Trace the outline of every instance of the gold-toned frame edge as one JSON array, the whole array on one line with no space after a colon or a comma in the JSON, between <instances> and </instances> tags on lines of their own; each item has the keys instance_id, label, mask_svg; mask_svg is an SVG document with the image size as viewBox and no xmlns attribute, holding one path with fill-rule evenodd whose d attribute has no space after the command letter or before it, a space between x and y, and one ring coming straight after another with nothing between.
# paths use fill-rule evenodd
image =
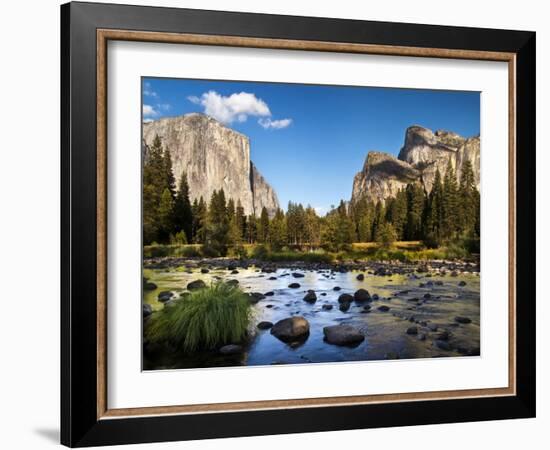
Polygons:
<instances>
[{"instance_id":1,"label":"gold-toned frame edge","mask_svg":"<svg viewBox=\"0 0 550 450\"><path fill-rule=\"evenodd\" d=\"M434 48L410 47L318 41L305 41L231 36L170 33L106 29L97 29L97 247L97 419L112 419L125 417L226 412L366 404L429 400L438 400L483 397L510 396L516 394L516 336L515 247L516 243L515 228L515 206L516 202L515 179L515 137L516 119L515 112L516 80L515 73L516 53ZM107 400L107 238L107 86L107 44L108 40L114 40L258 48L372 54L380 55L499 61L508 63L509 81L509 230L508 238L509 252L509 333L508 352L509 358L508 387L496 388L350 396L238 402L191 405L157 406L133 408L108 409Z\"/></svg>"}]
</instances>

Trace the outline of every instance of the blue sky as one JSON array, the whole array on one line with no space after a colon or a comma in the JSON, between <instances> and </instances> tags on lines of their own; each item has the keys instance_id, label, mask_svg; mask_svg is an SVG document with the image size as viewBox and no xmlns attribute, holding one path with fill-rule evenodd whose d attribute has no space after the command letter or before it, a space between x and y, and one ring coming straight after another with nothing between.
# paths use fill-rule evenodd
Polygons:
<instances>
[{"instance_id":1,"label":"blue sky","mask_svg":"<svg viewBox=\"0 0 550 450\"><path fill-rule=\"evenodd\" d=\"M446 91L270 83L143 78L143 120L149 120L195 112L207 113L250 138L252 160L277 193L281 206L285 209L289 200L313 206L322 214L342 199L348 200L351 195L353 177L362 167L368 151L375 150L397 155L403 143L406 128L411 125L419 125L435 130L446 129L467 137L480 134L480 97L479 92Z\"/></svg>"}]
</instances>

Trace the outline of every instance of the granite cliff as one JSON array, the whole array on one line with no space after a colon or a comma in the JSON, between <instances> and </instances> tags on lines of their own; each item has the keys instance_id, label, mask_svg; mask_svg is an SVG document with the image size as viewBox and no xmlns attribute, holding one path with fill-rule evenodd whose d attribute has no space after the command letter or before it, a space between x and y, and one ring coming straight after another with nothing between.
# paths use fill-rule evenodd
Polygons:
<instances>
[{"instance_id":1,"label":"granite cliff","mask_svg":"<svg viewBox=\"0 0 550 450\"><path fill-rule=\"evenodd\" d=\"M191 201L202 196L208 202L214 190L224 189L226 197L240 200L246 215L253 214L259 216L264 206L272 217L279 206L276 193L253 164L250 158L250 143L248 137L225 126L214 119L204 114L193 113L178 117L164 118L143 124L143 154L147 158L147 150L157 134L162 140L163 145L170 150L174 175L177 182L181 177L182 171L186 172L190 190Z\"/></svg>"},{"instance_id":2,"label":"granite cliff","mask_svg":"<svg viewBox=\"0 0 550 450\"><path fill-rule=\"evenodd\" d=\"M464 162L471 161L478 190L480 186L480 136L465 138L453 132L440 130L433 132L429 129L418 126L411 126L406 130L404 144L396 158L386 153L378 152L369 152L362 170L355 175L353 186L351 202L355 202L365 196L375 202L379 200L383 201L410 183L420 183L426 192L430 192L438 168L443 178L449 160L460 178Z\"/></svg>"}]
</instances>

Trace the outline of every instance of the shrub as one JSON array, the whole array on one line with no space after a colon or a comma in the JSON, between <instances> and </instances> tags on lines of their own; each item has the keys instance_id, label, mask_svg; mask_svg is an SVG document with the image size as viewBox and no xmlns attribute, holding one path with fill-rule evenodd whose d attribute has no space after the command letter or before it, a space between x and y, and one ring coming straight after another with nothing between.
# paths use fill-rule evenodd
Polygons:
<instances>
[{"instance_id":1,"label":"shrub","mask_svg":"<svg viewBox=\"0 0 550 450\"><path fill-rule=\"evenodd\" d=\"M230 248L228 252L229 256L235 257L241 260L247 259L248 257L248 253L246 249L243 245L237 245L235 246Z\"/></svg>"},{"instance_id":2,"label":"shrub","mask_svg":"<svg viewBox=\"0 0 550 450\"><path fill-rule=\"evenodd\" d=\"M155 314L146 330L147 337L153 342L170 342L185 352L213 349L226 344L240 342L246 337L251 314L251 305L247 296L239 288L223 283L218 283L205 288L192 292L173 306L162 310Z\"/></svg>"},{"instance_id":3,"label":"shrub","mask_svg":"<svg viewBox=\"0 0 550 450\"><path fill-rule=\"evenodd\" d=\"M270 253L269 249L264 245L258 245L253 249L252 254L253 258L263 260L267 259Z\"/></svg>"},{"instance_id":4,"label":"shrub","mask_svg":"<svg viewBox=\"0 0 550 450\"><path fill-rule=\"evenodd\" d=\"M185 246L180 249L179 256L186 257L199 257L202 255L201 254L199 250L196 246Z\"/></svg>"},{"instance_id":5,"label":"shrub","mask_svg":"<svg viewBox=\"0 0 550 450\"><path fill-rule=\"evenodd\" d=\"M184 230L180 231L175 234L171 234L170 237L170 244L175 245L184 245L188 243L186 235L184 231L182 231Z\"/></svg>"},{"instance_id":6,"label":"shrub","mask_svg":"<svg viewBox=\"0 0 550 450\"><path fill-rule=\"evenodd\" d=\"M218 257L223 256L225 255L227 250L223 247L219 245L213 244L204 244L201 249L202 256L210 258Z\"/></svg>"},{"instance_id":7,"label":"shrub","mask_svg":"<svg viewBox=\"0 0 550 450\"><path fill-rule=\"evenodd\" d=\"M441 242L439 238L438 239L434 233L429 233L425 238L423 241L423 245L427 248L429 249L433 249L437 248L441 246Z\"/></svg>"},{"instance_id":8,"label":"shrub","mask_svg":"<svg viewBox=\"0 0 550 450\"><path fill-rule=\"evenodd\" d=\"M391 247L393 243L397 240L397 234L393 226L389 223L385 223L379 227L376 233L375 240L384 247L387 248Z\"/></svg>"}]
</instances>

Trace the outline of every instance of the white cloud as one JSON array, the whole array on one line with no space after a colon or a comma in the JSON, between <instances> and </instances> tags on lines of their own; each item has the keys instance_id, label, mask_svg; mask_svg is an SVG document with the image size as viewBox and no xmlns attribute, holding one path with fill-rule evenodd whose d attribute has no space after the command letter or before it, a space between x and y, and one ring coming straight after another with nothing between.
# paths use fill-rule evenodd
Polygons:
<instances>
[{"instance_id":1,"label":"white cloud","mask_svg":"<svg viewBox=\"0 0 550 450\"><path fill-rule=\"evenodd\" d=\"M157 104L157 108L163 111L167 111L171 109L171 105L166 103L162 104Z\"/></svg>"},{"instance_id":2,"label":"white cloud","mask_svg":"<svg viewBox=\"0 0 550 450\"><path fill-rule=\"evenodd\" d=\"M146 117L156 116L159 114L157 110L152 106L150 105L144 104L143 107L143 116Z\"/></svg>"},{"instance_id":3,"label":"white cloud","mask_svg":"<svg viewBox=\"0 0 550 450\"><path fill-rule=\"evenodd\" d=\"M150 83L149 82L145 82L144 85L143 94L144 96L157 98L158 96L157 92L155 92L152 88Z\"/></svg>"},{"instance_id":4,"label":"white cloud","mask_svg":"<svg viewBox=\"0 0 550 450\"><path fill-rule=\"evenodd\" d=\"M143 118L143 123L148 123L153 122L153 119L149 118L145 118L144 120Z\"/></svg>"},{"instance_id":5,"label":"white cloud","mask_svg":"<svg viewBox=\"0 0 550 450\"><path fill-rule=\"evenodd\" d=\"M272 115L268 106L262 99L257 98L254 94L245 92L235 93L229 96L225 96L221 95L215 91L204 92L200 98L194 96L186 97L193 103L202 105L204 109L204 113L214 118L223 123L229 124L235 121L241 122L245 122L249 116L266 117Z\"/></svg>"},{"instance_id":6,"label":"white cloud","mask_svg":"<svg viewBox=\"0 0 550 450\"><path fill-rule=\"evenodd\" d=\"M292 121L292 119L288 118L276 120L273 120L269 118L259 118L258 123L265 129L282 129L287 127L291 125Z\"/></svg>"}]
</instances>

